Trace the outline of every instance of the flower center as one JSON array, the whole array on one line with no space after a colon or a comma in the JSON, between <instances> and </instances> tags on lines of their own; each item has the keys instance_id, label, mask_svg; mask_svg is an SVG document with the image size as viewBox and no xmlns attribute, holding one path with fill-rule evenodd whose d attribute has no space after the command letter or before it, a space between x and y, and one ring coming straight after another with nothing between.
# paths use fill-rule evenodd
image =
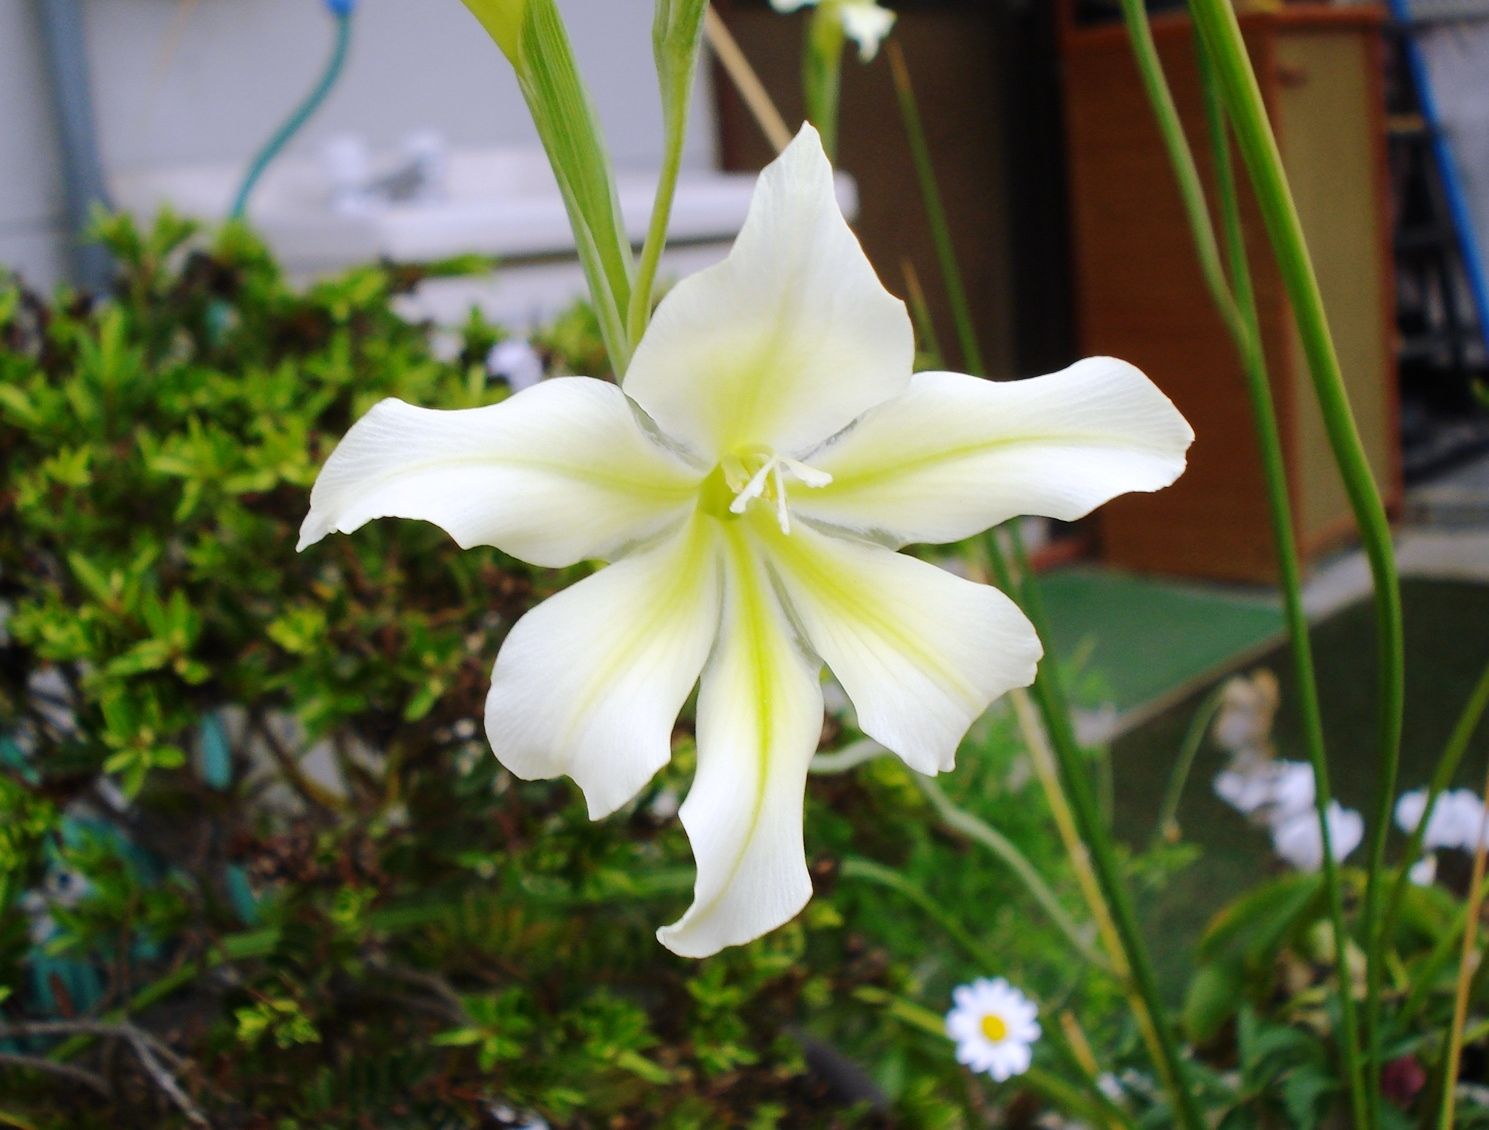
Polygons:
<instances>
[{"instance_id":1,"label":"flower center","mask_svg":"<svg viewBox=\"0 0 1489 1130\"><path fill-rule=\"evenodd\" d=\"M827 485L833 480L831 475L794 459L781 455L766 447L750 447L741 450L724 459L720 465L725 483L734 496L727 509L735 515L742 515L752 502L758 501L773 508L777 522L783 533L790 534L790 520L786 485L788 477L809 488L819 488Z\"/></svg>"},{"instance_id":2,"label":"flower center","mask_svg":"<svg viewBox=\"0 0 1489 1130\"><path fill-rule=\"evenodd\" d=\"M980 1025L983 1035L990 1041L996 1043L1001 1042L1008 1037L1008 1026L1002 1018L994 1014L987 1014L982 1017Z\"/></svg>"}]
</instances>

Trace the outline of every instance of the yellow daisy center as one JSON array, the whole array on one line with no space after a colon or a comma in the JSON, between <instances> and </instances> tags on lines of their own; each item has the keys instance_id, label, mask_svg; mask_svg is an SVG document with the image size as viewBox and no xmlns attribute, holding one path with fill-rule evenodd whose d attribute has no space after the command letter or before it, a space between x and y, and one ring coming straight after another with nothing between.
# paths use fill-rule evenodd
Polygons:
<instances>
[{"instance_id":1,"label":"yellow daisy center","mask_svg":"<svg viewBox=\"0 0 1489 1130\"><path fill-rule=\"evenodd\" d=\"M1006 1039L1008 1035L1008 1027L1006 1023L1001 1017L994 1014L987 1014L982 1017L980 1024L982 1034L991 1042L1000 1042Z\"/></svg>"}]
</instances>

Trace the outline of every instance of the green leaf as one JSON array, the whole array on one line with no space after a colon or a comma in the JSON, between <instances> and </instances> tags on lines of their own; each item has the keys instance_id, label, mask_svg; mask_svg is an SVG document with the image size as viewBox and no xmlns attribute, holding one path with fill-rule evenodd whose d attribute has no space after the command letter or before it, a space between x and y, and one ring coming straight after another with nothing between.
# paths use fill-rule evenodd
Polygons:
<instances>
[{"instance_id":1,"label":"green leaf","mask_svg":"<svg viewBox=\"0 0 1489 1130\"><path fill-rule=\"evenodd\" d=\"M1202 961L1214 961L1226 958L1241 960L1249 970L1267 966L1284 943L1318 911L1323 889L1321 876L1313 874L1291 874L1251 890L1221 911L1211 922L1199 944L1198 955Z\"/></svg>"},{"instance_id":2,"label":"green leaf","mask_svg":"<svg viewBox=\"0 0 1489 1130\"><path fill-rule=\"evenodd\" d=\"M1202 966L1197 970L1186 991L1182 1012L1184 1030L1189 1039L1196 1043L1204 1043L1213 1038L1224 1024L1234 1016L1243 999L1245 979L1239 965L1231 962L1213 962Z\"/></svg>"},{"instance_id":3,"label":"green leaf","mask_svg":"<svg viewBox=\"0 0 1489 1130\"><path fill-rule=\"evenodd\" d=\"M627 340L625 314L628 308L635 265L607 153L593 106L578 71L563 22L554 0L528 0L523 16L517 77L565 202L581 262L616 374L623 374L634 344Z\"/></svg>"}]
</instances>

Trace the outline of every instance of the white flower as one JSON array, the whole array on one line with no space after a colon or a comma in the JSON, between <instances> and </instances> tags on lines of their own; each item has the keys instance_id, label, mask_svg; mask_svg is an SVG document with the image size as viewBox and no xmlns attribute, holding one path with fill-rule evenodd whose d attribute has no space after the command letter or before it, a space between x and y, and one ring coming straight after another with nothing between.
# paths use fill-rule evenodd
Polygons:
<instances>
[{"instance_id":1,"label":"white flower","mask_svg":"<svg viewBox=\"0 0 1489 1130\"><path fill-rule=\"evenodd\" d=\"M1020 610L996 589L952 576L895 548L959 540L1023 512L1074 519L1122 491L1161 489L1180 474L1192 432L1171 403L1134 367L1112 359L1088 359L1057 375L1002 384L944 371L912 375L913 333L904 305L884 290L835 204L831 169L810 126L761 176L746 222L727 260L678 284L661 303L620 388L588 377L554 377L492 406L444 413L385 399L354 426L319 474L300 546L388 515L435 521L463 546L490 544L540 566L564 567L595 558L614 562L529 612L510 632L496 661L486 715L488 737L500 761L520 778L573 777L597 819L628 803L669 758L673 723L702 673L697 703L698 775L680 811L699 868L693 907L658 937L677 953L698 957L754 938L795 916L812 893L803 848L803 788L824 720L820 669L827 664L854 705L861 728L923 774L949 770L966 729L997 695L1031 681L1042 648Z\"/></svg>"},{"instance_id":2,"label":"white flower","mask_svg":"<svg viewBox=\"0 0 1489 1130\"><path fill-rule=\"evenodd\" d=\"M1437 855L1429 853L1417 861L1408 871L1408 878L1411 883L1420 886L1430 886L1435 882L1437 867Z\"/></svg>"},{"instance_id":3,"label":"white flower","mask_svg":"<svg viewBox=\"0 0 1489 1130\"><path fill-rule=\"evenodd\" d=\"M1319 870L1323 860L1322 837L1316 812L1311 809L1288 816L1272 826L1273 848L1277 855L1298 870L1311 872ZM1363 837L1363 817L1356 811L1343 809L1337 801L1331 801L1326 811L1333 859L1341 862L1358 846Z\"/></svg>"},{"instance_id":4,"label":"white flower","mask_svg":"<svg viewBox=\"0 0 1489 1130\"><path fill-rule=\"evenodd\" d=\"M1032 1046L1041 1035L1036 1006L1004 979L977 979L972 984L957 987L953 992L954 1007L947 1015L945 1021L947 1034L956 1044L956 1059L973 1071L990 1075L995 1081L1002 1082L1027 1070L1032 1060Z\"/></svg>"},{"instance_id":5,"label":"white flower","mask_svg":"<svg viewBox=\"0 0 1489 1130\"><path fill-rule=\"evenodd\" d=\"M1313 808L1315 796L1315 781L1311 766L1305 763L1287 761L1261 762L1245 769L1229 769L1218 774L1214 782L1215 793L1243 814L1254 817L1262 823L1271 824Z\"/></svg>"},{"instance_id":6,"label":"white flower","mask_svg":"<svg viewBox=\"0 0 1489 1130\"><path fill-rule=\"evenodd\" d=\"M542 358L527 340L511 338L498 343L489 350L486 362L488 372L504 380L512 392L519 392L543 380L545 366Z\"/></svg>"},{"instance_id":7,"label":"white flower","mask_svg":"<svg viewBox=\"0 0 1489 1130\"><path fill-rule=\"evenodd\" d=\"M770 0L777 12L787 13L818 4L825 10L836 14L842 23L844 34L858 45L861 61L868 62L874 58L883 39L888 35L896 20L896 13L880 6L877 0Z\"/></svg>"},{"instance_id":8,"label":"white flower","mask_svg":"<svg viewBox=\"0 0 1489 1130\"><path fill-rule=\"evenodd\" d=\"M1212 735L1217 744L1239 758L1264 758L1270 755L1270 737L1274 718L1280 702L1280 689L1277 679L1269 670L1261 669L1248 676L1237 676L1228 680L1222 688L1220 704L1212 728Z\"/></svg>"},{"instance_id":9,"label":"white flower","mask_svg":"<svg viewBox=\"0 0 1489 1130\"><path fill-rule=\"evenodd\" d=\"M1472 852L1481 835L1485 816L1483 800L1470 789L1454 789L1440 794L1428 819L1422 842L1424 850L1453 849ZM1402 794L1395 808L1395 821L1404 833L1412 833L1421 822L1426 807L1427 789L1415 789Z\"/></svg>"}]
</instances>

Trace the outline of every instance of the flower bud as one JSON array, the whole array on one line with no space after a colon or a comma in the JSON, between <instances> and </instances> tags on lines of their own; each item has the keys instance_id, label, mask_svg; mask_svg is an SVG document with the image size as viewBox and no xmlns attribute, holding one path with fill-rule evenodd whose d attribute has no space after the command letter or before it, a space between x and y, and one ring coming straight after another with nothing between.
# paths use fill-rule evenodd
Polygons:
<instances>
[{"instance_id":1,"label":"flower bud","mask_svg":"<svg viewBox=\"0 0 1489 1130\"><path fill-rule=\"evenodd\" d=\"M466 4L515 67L519 62L520 31L527 0L465 0Z\"/></svg>"}]
</instances>

